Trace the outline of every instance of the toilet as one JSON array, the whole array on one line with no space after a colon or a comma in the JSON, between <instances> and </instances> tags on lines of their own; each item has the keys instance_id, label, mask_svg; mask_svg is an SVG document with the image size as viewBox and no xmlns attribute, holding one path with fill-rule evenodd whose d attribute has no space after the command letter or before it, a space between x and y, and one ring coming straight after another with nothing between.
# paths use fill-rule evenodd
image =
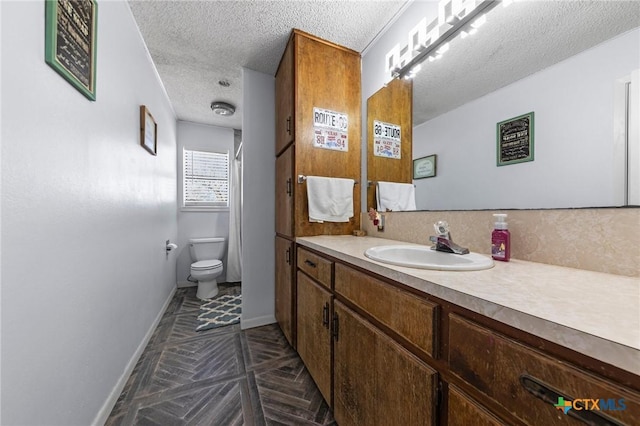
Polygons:
<instances>
[{"instance_id":1,"label":"toilet","mask_svg":"<svg viewBox=\"0 0 640 426\"><path fill-rule=\"evenodd\" d=\"M225 239L221 237L214 237L212 238L194 238L189 240L190 248L189 248L192 261L190 272L192 278L198 281L198 287L196 296L200 299L207 299L215 297L218 293L217 278L223 273L223 264L221 259L223 258L225 249Z\"/></svg>"}]
</instances>

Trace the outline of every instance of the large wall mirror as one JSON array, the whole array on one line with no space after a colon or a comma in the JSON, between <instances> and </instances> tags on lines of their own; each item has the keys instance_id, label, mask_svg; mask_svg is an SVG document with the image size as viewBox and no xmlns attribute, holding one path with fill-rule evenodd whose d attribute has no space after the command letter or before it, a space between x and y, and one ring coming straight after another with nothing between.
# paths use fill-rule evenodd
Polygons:
<instances>
[{"instance_id":1,"label":"large wall mirror","mask_svg":"<svg viewBox=\"0 0 640 426\"><path fill-rule=\"evenodd\" d=\"M436 155L438 172L432 177L414 180L417 210L598 207L605 206L638 205L640 198L640 154L637 150L640 90L638 76L640 65L640 7L633 1L602 2L598 1L545 2L520 1L508 7L496 6L487 15L487 21L473 37L453 39L442 58L433 62L424 61L420 72L413 79L412 119L412 160ZM499 163L497 152L509 144L506 138L499 144L499 124L531 113L529 161ZM414 24L403 19L405 37L424 16L408 8L403 14L415 15ZM368 165L367 178L372 181L381 179L380 166ZM417 2L410 7L424 7Z\"/></svg>"}]
</instances>

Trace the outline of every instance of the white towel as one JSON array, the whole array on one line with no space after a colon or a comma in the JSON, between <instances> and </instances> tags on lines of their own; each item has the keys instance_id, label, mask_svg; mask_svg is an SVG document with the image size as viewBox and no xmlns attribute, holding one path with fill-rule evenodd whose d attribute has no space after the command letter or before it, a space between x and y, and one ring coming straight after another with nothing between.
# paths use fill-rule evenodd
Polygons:
<instances>
[{"instance_id":1,"label":"white towel","mask_svg":"<svg viewBox=\"0 0 640 426\"><path fill-rule=\"evenodd\" d=\"M306 181L310 222L321 222L325 221L334 222L348 222L350 218L354 216L353 207L353 190L355 181L351 179L319 177L315 176L308 176Z\"/></svg>"},{"instance_id":2,"label":"white towel","mask_svg":"<svg viewBox=\"0 0 640 426\"><path fill-rule=\"evenodd\" d=\"M411 211L416 210L415 197L415 188L413 184L403 183L385 182L379 181L376 186L376 194L378 211Z\"/></svg>"}]
</instances>

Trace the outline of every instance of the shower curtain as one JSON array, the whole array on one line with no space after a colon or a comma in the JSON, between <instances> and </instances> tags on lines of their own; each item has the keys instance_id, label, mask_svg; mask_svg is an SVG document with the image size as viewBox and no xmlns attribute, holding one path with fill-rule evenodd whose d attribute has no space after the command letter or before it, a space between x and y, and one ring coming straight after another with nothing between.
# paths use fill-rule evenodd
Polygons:
<instances>
[{"instance_id":1,"label":"shower curtain","mask_svg":"<svg viewBox=\"0 0 640 426\"><path fill-rule=\"evenodd\" d=\"M242 266L241 261L242 257L241 238L241 223L242 201L242 148L240 148L238 154L231 163L231 199L229 217L229 233L228 256L226 279L227 282L240 282L242 275Z\"/></svg>"}]
</instances>

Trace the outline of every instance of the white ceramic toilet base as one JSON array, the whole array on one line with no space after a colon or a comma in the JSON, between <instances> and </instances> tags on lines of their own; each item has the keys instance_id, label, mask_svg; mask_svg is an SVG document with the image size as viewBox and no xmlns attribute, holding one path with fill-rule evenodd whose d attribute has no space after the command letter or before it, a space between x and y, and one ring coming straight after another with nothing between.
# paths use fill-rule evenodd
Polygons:
<instances>
[{"instance_id":1,"label":"white ceramic toilet base","mask_svg":"<svg viewBox=\"0 0 640 426\"><path fill-rule=\"evenodd\" d=\"M217 279L212 281L199 281L198 284L197 294L196 295L198 299L209 299L214 297L218 294L219 290L217 284Z\"/></svg>"}]
</instances>

